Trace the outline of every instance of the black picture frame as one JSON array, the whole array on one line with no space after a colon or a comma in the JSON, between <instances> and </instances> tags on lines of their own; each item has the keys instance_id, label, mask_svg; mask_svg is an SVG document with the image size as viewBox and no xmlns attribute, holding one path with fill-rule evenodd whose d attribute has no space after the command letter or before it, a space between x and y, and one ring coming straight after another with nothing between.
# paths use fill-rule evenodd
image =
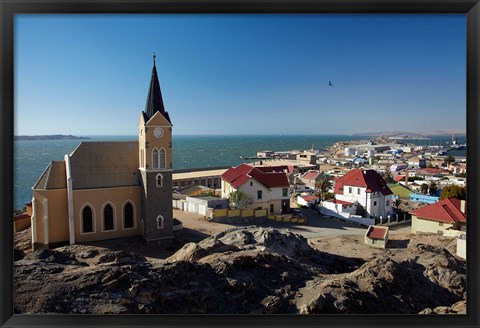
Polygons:
<instances>
[{"instance_id":1,"label":"black picture frame","mask_svg":"<svg viewBox=\"0 0 480 328\"><path fill-rule=\"evenodd\" d=\"M110 326L121 327L160 326L164 327L193 326L265 327L272 326L369 327L373 326L420 327L475 327L479 326L478 313L479 267L478 254L479 224L478 197L480 184L478 171L479 165L479 130L480 90L479 79L480 75L479 34L480 5L478 0L337 0L292 0L278 1L256 0L244 1L188 0L184 1L152 0L135 1L131 0L115 1L104 0L82 1L42 0L34 1L12 0L0 0L1 20L1 79L0 92L1 106L0 117L1 135L0 206L2 217L0 244L0 327L48 326L97 327ZM467 38L467 131L468 147L467 151L468 175L467 209L468 213L467 264L467 315L314 315L310 316L292 315L104 315L13 315L13 222L11 218L13 211L13 151L14 101L13 92L14 70L14 15L24 13L210 13L465 13L467 18L466 34Z\"/></svg>"}]
</instances>

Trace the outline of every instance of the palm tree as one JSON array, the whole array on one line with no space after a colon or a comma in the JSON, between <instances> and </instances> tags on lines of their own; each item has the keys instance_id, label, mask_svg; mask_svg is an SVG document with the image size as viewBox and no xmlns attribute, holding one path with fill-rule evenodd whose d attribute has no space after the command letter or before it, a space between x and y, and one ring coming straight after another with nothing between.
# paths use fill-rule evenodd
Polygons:
<instances>
[{"instance_id":1,"label":"palm tree","mask_svg":"<svg viewBox=\"0 0 480 328\"><path fill-rule=\"evenodd\" d=\"M324 200L324 196L332 186L332 183L329 177L326 176L323 178L317 182L316 182L315 186L319 193L318 196L319 196L319 200L322 201Z\"/></svg>"},{"instance_id":2,"label":"palm tree","mask_svg":"<svg viewBox=\"0 0 480 328\"><path fill-rule=\"evenodd\" d=\"M437 190L437 184L434 180L430 181L429 187L429 191L430 195L435 195L435 194Z\"/></svg>"},{"instance_id":3,"label":"palm tree","mask_svg":"<svg viewBox=\"0 0 480 328\"><path fill-rule=\"evenodd\" d=\"M428 191L428 185L425 183L423 183L420 187L421 192L424 194L426 194Z\"/></svg>"}]
</instances>

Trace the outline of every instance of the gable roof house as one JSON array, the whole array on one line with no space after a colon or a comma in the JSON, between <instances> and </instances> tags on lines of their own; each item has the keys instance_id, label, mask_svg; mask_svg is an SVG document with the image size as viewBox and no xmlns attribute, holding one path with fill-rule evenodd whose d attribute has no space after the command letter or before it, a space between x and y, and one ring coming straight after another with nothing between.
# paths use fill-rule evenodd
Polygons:
<instances>
[{"instance_id":1,"label":"gable roof house","mask_svg":"<svg viewBox=\"0 0 480 328\"><path fill-rule=\"evenodd\" d=\"M424 206L410 212L412 215L412 219L411 232L413 233L422 232L444 234L448 230L455 230L462 231L466 229L466 201L453 198L447 198L432 204Z\"/></svg>"},{"instance_id":2,"label":"gable roof house","mask_svg":"<svg viewBox=\"0 0 480 328\"><path fill-rule=\"evenodd\" d=\"M310 170L299 176L299 179L308 187L312 189L313 189L317 188L315 186L317 182L322 181L320 180L325 179L325 175L324 172L321 172L317 170Z\"/></svg>"},{"instance_id":3,"label":"gable roof house","mask_svg":"<svg viewBox=\"0 0 480 328\"><path fill-rule=\"evenodd\" d=\"M393 215L392 202L392 192L388 187L386 182L380 174L374 170L353 169L336 181L334 191L335 199L352 203L357 203L363 207L363 217L380 217L385 218L389 215Z\"/></svg>"},{"instance_id":4,"label":"gable roof house","mask_svg":"<svg viewBox=\"0 0 480 328\"><path fill-rule=\"evenodd\" d=\"M287 173L274 167L254 167L247 164L242 164L236 167L233 167L224 172L221 177L221 192L222 198L228 198L231 193L238 190L250 196L252 200L252 209L261 208L269 210L270 213L284 213L289 212L290 208L289 187L289 183Z\"/></svg>"}]
</instances>

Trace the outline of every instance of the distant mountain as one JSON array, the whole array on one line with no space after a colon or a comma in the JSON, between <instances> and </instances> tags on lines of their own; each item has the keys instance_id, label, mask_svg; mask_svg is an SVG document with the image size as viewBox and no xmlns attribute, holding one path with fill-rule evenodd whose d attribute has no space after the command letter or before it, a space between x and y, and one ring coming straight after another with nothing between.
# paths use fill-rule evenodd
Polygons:
<instances>
[{"instance_id":1,"label":"distant mountain","mask_svg":"<svg viewBox=\"0 0 480 328\"><path fill-rule=\"evenodd\" d=\"M14 140L18 141L35 140L80 140L91 139L88 137L79 137L71 135L61 135L57 134L59 135L47 135L21 136L14 136Z\"/></svg>"},{"instance_id":2,"label":"distant mountain","mask_svg":"<svg viewBox=\"0 0 480 328\"><path fill-rule=\"evenodd\" d=\"M453 131L438 130L433 131L429 131L421 133L417 133L408 131L397 131L375 132L364 132L352 134L354 136L360 136L377 137L381 136L382 137L387 137L410 138L423 138L428 136L432 136L451 135ZM465 129L460 131L454 131L455 135L466 135Z\"/></svg>"}]
</instances>

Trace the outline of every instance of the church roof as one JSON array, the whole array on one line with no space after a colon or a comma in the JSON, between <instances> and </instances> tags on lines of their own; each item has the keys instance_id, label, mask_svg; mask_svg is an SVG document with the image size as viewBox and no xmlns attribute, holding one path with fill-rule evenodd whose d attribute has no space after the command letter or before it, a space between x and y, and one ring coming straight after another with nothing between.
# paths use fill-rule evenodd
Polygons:
<instances>
[{"instance_id":1,"label":"church roof","mask_svg":"<svg viewBox=\"0 0 480 328\"><path fill-rule=\"evenodd\" d=\"M62 189L66 189L66 176L65 161L53 161L48 164L46 169L33 188L33 189L40 190Z\"/></svg>"},{"instance_id":2,"label":"church roof","mask_svg":"<svg viewBox=\"0 0 480 328\"><path fill-rule=\"evenodd\" d=\"M145 109L143 113L145 122L146 122L158 111L171 123L168 113L165 110L158 77L156 68L155 59L155 54L152 59L154 59L151 78Z\"/></svg>"},{"instance_id":3,"label":"church roof","mask_svg":"<svg viewBox=\"0 0 480 328\"><path fill-rule=\"evenodd\" d=\"M112 187L133 186L139 185L138 168L138 142L133 141L131 142L83 142L71 153L71 169L73 189L83 189Z\"/></svg>"}]
</instances>

